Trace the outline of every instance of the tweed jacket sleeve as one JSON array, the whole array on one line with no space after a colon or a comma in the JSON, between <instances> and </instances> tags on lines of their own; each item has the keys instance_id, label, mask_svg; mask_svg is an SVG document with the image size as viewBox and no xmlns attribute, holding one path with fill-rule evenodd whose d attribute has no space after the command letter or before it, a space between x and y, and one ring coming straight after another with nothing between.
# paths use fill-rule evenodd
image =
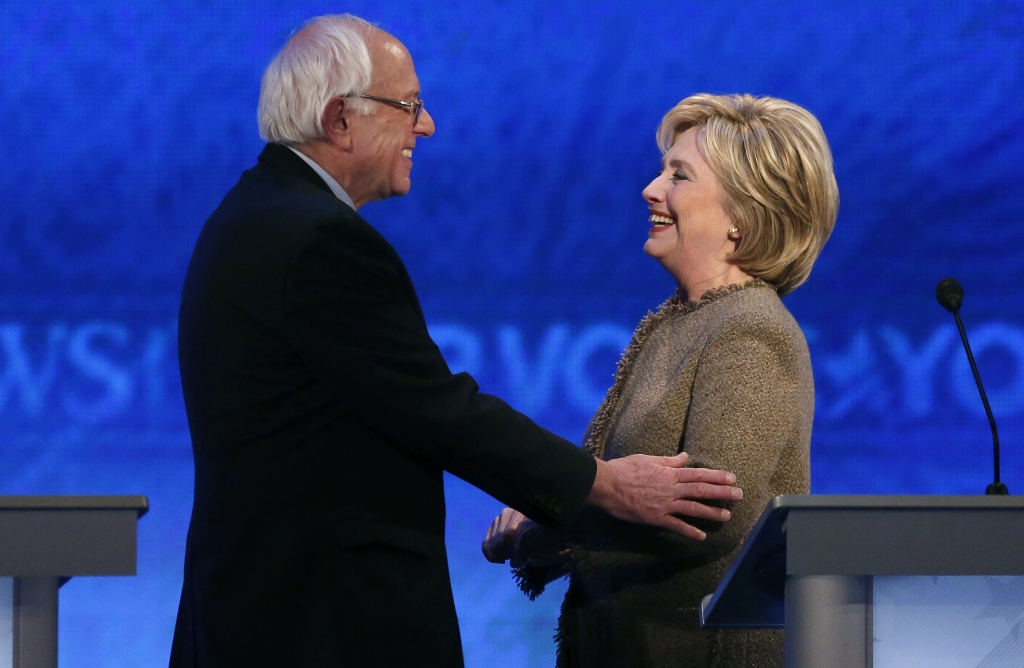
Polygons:
<instances>
[{"instance_id":1,"label":"tweed jacket sleeve","mask_svg":"<svg viewBox=\"0 0 1024 668\"><path fill-rule=\"evenodd\" d=\"M683 360L674 360L666 395L649 413L634 408L639 396L647 392L647 379L657 374L643 350L623 385L625 390L611 414L610 422L623 421L623 414L633 410L634 451L664 456L683 449L691 454L689 466L734 471L745 498L722 505L732 510L732 520L722 523L683 518L707 532L707 540L694 541L663 530L621 522L589 507L570 531L574 559L594 568L666 560L683 560L693 566L725 558L739 548L772 495L807 491L809 434L813 411L813 384L806 345L792 318L780 319L777 313L745 308L713 319L705 312L705 321L689 325L700 334L684 343L668 336L665 348L682 350Z\"/></svg>"},{"instance_id":2,"label":"tweed jacket sleeve","mask_svg":"<svg viewBox=\"0 0 1024 668\"><path fill-rule=\"evenodd\" d=\"M772 496L780 493L806 491L807 438L813 413L813 388L802 340L795 341L790 333L755 312L730 319L719 335L710 340L698 363L681 446L691 454L690 466L726 470L735 473L745 496L741 501L728 504L734 516L726 523L700 522L708 537L706 541L685 543L689 552L712 558L730 553L743 542Z\"/></svg>"}]
</instances>

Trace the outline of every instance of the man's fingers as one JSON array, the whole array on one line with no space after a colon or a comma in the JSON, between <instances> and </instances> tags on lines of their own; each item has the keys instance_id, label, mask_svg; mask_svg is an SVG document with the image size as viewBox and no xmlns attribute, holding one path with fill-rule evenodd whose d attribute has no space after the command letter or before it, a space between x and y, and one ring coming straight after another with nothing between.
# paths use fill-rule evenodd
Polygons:
<instances>
[{"instance_id":1,"label":"man's fingers","mask_svg":"<svg viewBox=\"0 0 1024 668\"><path fill-rule=\"evenodd\" d=\"M705 532L675 517L669 515L664 517L659 524L661 527L682 535L693 540L701 541L706 538Z\"/></svg>"},{"instance_id":2,"label":"man's fingers","mask_svg":"<svg viewBox=\"0 0 1024 668\"><path fill-rule=\"evenodd\" d=\"M737 501L742 499L742 490L737 487L725 485L717 485L706 483L678 483L673 491L676 499L694 499L704 501L708 500L725 501Z\"/></svg>"},{"instance_id":3,"label":"man's fingers","mask_svg":"<svg viewBox=\"0 0 1024 668\"><path fill-rule=\"evenodd\" d=\"M725 509L707 505L696 501L682 499L672 502L669 506L669 512L673 515L681 515L720 522L728 521L732 515L730 511Z\"/></svg>"},{"instance_id":4,"label":"man's fingers","mask_svg":"<svg viewBox=\"0 0 1024 668\"><path fill-rule=\"evenodd\" d=\"M717 501L738 501L743 498L743 491L736 486L719 483L705 483L677 482L672 491L677 499L713 499Z\"/></svg>"},{"instance_id":5,"label":"man's fingers","mask_svg":"<svg viewBox=\"0 0 1024 668\"><path fill-rule=\"evenodd\" d=\"M681 483L702 483L711 486L722 486L728 489L739 490L739 495L735 497L731 491L730 496L724 497L720 497L716 496L707 498L719 498L738 499L742 498L742 491L735 487L736 482L736 478L735 474L725 471L709 469L689 468L684 468L675 471L676 480Z\"/></svg>"},{"instance_id":6,"label":"man's fingers","mask_svg":"<svg viewBox=\"0 0 1024 668\"><path fill-rule=\"evenodd\" d=\"M684 452L672 457L654 457L643 455L633 455L612 460L598 462L598 473L588 501L602 508L611 515L619 519L662 527L694 540L704 540L706 536L703 531L686 523L679 516L722 522L731 518L731 512L707 504L713 501L737 501L743 498L743 491L736 486L737 478L732 472L702 468L688 468L689 455Z\"/></svg>"},{"instance_id":7,"label":"man's fingers","mask_svg":"<svg viewBox=\"0 0 1024 668\"><path fill-rule=\"evenodd\" d=\"M689 454L686 452L681 452L675 456L669 457L662 457L663 465L673 468L683 468L689 460Z\"/></svg>"}]
</instances>

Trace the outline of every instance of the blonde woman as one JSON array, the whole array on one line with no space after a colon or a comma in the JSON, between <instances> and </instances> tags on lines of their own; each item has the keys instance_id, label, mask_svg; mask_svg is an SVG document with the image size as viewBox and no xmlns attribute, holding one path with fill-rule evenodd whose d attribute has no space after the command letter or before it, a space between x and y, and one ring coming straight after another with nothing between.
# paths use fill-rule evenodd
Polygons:
<instances>
[{"instance_id":1,"label":"blonde woman","mask_svg":"<svg viewBox=\"0 0 1024 668\"><path fill-rule=\"evenodd\" d=\"M808 111L790 102L766 97L697 94L683 100L665 115L657 135L664 156L659 175L642 191L649 208L650 231L643 249L674 277L678 292L641 321L619 364L616 380L589 426L583 447L605 461L633 454L670 455L687 451L691 465L735 472L744 499L723 504L733 518L724 524L697 521L704 534L694 541L653 528L631 525L589 508L568 532L552 532L507 509L492 524L484 543L485 554L494 561L512 557L521 586L533 597L552 579L567 572L571 577L557 632L559 667L763 667L784 665L781 631L713 631L698 628L700 599L713 591L768 501L777 494L809 492L809 449L814 397L810 359L802 331L779 299L804 282L834 226L839 199L829 147L820 124Z\"/></svg>"}]
</instances>

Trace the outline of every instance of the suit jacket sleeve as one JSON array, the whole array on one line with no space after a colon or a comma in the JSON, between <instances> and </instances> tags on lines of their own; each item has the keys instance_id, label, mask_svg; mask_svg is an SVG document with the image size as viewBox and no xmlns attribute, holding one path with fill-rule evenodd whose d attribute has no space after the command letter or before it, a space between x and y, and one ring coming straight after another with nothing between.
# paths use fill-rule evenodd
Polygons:
<instances>
[{"instance_id":1,"label":"suit jacket sleeve","mask_svg":"<svg viewBox=\"0 0 1024 668\"><path fill-rule=\"evenodd\" d=\"M402 263L390 245L363 220L329 219L313 227L287 274L285 289L285 316L290 340L302 359L357 417L409 455L436 464L542 523L566 525L581 511L597 471L591 455L540 427L493 396L479 393L477 384L467 373L452 374L429 334L410 281Z\"/></svg>"}]
</instances>

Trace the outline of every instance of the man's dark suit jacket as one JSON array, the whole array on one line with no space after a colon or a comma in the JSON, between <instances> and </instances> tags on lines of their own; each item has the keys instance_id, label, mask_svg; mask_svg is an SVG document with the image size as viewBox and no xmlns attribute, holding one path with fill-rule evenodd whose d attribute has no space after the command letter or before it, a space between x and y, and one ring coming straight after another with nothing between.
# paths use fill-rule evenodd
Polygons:
<instances>
[{"instance_id":1,"label":"man's dark suit jacket","mask_svg":"<svg viewBox=\"0 0 1024 668\"><path fill-rule=\"evenodd\" d=\"M202 230L189 265L180 308L178 357L195 461L195 495L186 551L184 582L170 661L172 668L331 666L459 666L462 656L444 543L443 471L449 471L541 522L564 526L580 512L597 470L592 456L539 427L495 397L481 393L469 374L452 374L430 337L407 270L392 247L372 226L334 196L314 171L286 147L271 144L228 194Z\"/></svg>"}]
</instances>

